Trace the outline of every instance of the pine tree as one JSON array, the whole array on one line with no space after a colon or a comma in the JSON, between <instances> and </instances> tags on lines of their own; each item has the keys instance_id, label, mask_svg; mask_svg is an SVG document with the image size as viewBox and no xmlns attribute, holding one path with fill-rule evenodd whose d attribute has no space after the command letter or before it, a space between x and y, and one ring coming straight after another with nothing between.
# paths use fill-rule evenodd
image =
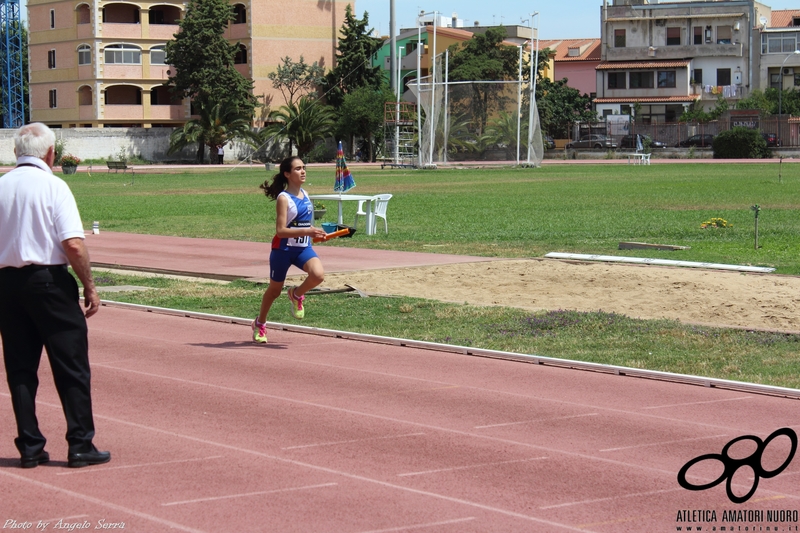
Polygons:
<instances>
[{"instance_id":1,"label":"pine tree","mask_svg":"<svg viewBox=\"0 0 800 533\"><path fill-rule=\"evenodd\" d=\"M383 83L383 78L380 67L372 67L372 57L382 46L382 40L371 36L368 27L368 15L365 11L363 19L358 19L353 15L351 5L346 6L345 18L341 31L342 37L338 43L335 66L327 75L325 81L325 89L327 102L336 108L342 106L345 94L350 94L362 87L372 87L379 90Z\"/></svg>"},{"instance_id":2,"label":"pine tree","mask_svg":"<svg viewBox=\"0 0 800 533\"><path fill-rule=\"evenodd\" d=\"M225 116L235 120L245 119L251 122L257 102L253 94L253 83L238 72L235 67L235 57L239 49L239 43L231 44L223 36L229 24L234 18L234 10L227 0L189 0L185 18L179 22L180 30L166 46L166 61L171 67L167 84L176 99L190 98L197 114L210 114L215 107L222 106L226 109ZM198 159L202 161L205 138L199 138Z\"/></svg>"},{"instance_id":3,"label":"pine tree","mask_svg":"<svg viewBox=\"0 0 800 533\"><path fill-rule=\"evenodd\" d=\"M516 47L503 44L506 34L505 27L489 28L484 34L476 34L470 39L460 44L455 44L450 47L449 74L449 81L493 81L516 80L518 76L519 60L519 53ZM504 87L500 85L484 84L471 84L472 99L468 102L454 102L454 106L458 111L472 114L476 123L478 133L482 134L488 122L490 114L502 105Z\"/></svg>"}]
</instances>

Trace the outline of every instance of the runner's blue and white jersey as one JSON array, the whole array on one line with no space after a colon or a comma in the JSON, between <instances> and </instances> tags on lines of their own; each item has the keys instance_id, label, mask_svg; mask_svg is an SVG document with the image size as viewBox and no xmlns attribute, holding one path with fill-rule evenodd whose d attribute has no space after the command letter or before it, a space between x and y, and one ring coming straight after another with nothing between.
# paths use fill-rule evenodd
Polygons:
<instances>
[{"instance_id":1,"label":"runner's blue and white jersey","mask_svg":"<svg viewBox=\"0 0 800 533\"><path fill-rule=\"evenodd\" d=\"M302 198L296 197L285 191L281 192L279 196L285 195L288 200L287 219L287 228L306 228L311 227L313 216L313 205L305 191L301 188ZM288 238L280 238L275 234L272 243L272 249L288 250L289 247L307 247L311 245L311 237L307 236Z\"/></svg>"}]
</instances>

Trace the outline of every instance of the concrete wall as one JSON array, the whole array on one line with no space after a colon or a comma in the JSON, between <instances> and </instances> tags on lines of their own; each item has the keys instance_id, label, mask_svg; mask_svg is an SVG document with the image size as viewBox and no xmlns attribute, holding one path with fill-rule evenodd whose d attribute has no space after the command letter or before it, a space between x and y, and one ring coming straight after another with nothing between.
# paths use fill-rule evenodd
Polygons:
<instances>
[{"instance_id":1,"label":"concrete wall","mask_svg":"<svg viewBox=\"0 0 800 533\"><path fill-rule=\"evenodd\" d=\"M83 159L117 160L121 151L129 158L137 157L149 162L163 162L194 161L197 149L196 144L180 153L167 154L172 128L80 128L60 129L53 129L57 140L62 140L65 146L64 151ZM16 160L13 151L13 137L15 129L0 129L0 164L14 164ZM246 145L239 143L225 147L225 161L233 162L246 159L252 154L252 149ZM208 147L205 154L208 161ZM216 152L212 159L216 162Z\"/></svg>"}]
</instances>

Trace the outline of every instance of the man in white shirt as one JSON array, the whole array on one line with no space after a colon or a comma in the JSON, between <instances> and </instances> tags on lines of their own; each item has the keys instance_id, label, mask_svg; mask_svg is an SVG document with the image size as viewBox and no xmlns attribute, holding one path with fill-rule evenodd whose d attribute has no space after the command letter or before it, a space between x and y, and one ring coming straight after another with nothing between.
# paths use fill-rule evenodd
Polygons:
<instances>
[{"instance_id":1,"label":"man in white shirt","mask_svg":"<svg viewBox=\"0 0 800 533\"><path fill-rule=\"evenodd\" d=\"M47 352L56 386L67 421L68 467L78 467L109 462L111 453L98 451L92 442L95 433L92 412L86 319L98 311L100 302L93 280L80 217L74 197L66 183L51 173L55 155L55 135L45 124L33 123L19 129L14 137L17 167L0 178L0 321L4 361L18 432L15 443L20 453L22 468L32 468L49 461L49 454L44 450L46 441L39 429L35 411L35 401L38 385L38 370L43 347ZM66 268L68 262L84 286L85 312L80 308L78 284Z\"/></svg>"}]
</instances>

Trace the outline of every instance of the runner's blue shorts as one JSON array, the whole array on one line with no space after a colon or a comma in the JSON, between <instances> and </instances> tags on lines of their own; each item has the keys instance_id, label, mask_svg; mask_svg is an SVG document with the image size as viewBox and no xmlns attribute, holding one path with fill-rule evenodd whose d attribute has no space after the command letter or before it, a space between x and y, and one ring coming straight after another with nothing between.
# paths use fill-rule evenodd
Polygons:
<instances>
[{"instance_id":1,"label":"runner's blue shorts","mask_svg":"<svg viewBox=\"0 0 800 533\"><path fill-rule=\"evenodd\" d=\"M311 246L306 247L291 247L287 250L273 249L270 255L270 279L277 282L284 282L289 268L292 264L302 270L305 264L312 258L318 257Z\"/></svg>"}]
</instances>

